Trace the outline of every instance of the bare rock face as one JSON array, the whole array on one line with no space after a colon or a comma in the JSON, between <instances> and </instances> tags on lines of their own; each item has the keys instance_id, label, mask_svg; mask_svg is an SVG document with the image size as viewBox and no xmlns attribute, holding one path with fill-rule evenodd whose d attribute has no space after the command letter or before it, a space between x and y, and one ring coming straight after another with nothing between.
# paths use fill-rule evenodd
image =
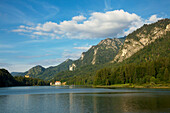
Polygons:
<instances>
[{"instance_id":1,"label":"bare rock face","mask_svg":"<svg viewBox=\"0 0 170 113\"><path fill-rule=\"evenodd\" d=\"M91 63L94 64L95 64L96 58L96 56L98 48L97 48L95 49L94 50L93 59Z\"/></svg>"},{"instance_id":2,"label":"bare rock face","mask_svg":"<svg viewBox=\"0 0 170 113\"><path fill-rule=\"evenodd\" d=\"M116 56L113 61L114 62L121 62L126 59L130 57L137 52L149 44L153 42L157 39L162 37L164 35L169 31L170 31L170 23L168 24L167 24L165 28L161 26L158 26L153 24L149 25L145 25L132 34L128 35L124 43L123 47ZM153 27L149 27L152 25L153 25ZM132 35L135 37L134 39L132 36ZM170 22L169 19L168 22ZM162 21L164 21L163 19ZM157 24L156 22L155 24ZM159 21L158 22L159 24Z\"/></svg>"},{"instance_id":3,"label":"bare rock face","mask_svg":"<svg viewBox=\"0 0 170 113\"><path fill-rule=\"evenodd\" d=\"M76 68L76 66L73 62L73 64L69 66L69 70L72 71L74 71Z\"/></svg>"},{"instance_id":4,"label":"bare rock face","mask_svg":"<svg viewBox=\"0 0 170 113\"><path fill-rule=\"evenodd\" d=\"M83 60L85 55L86 54L82 53L80 59Z\"/></svg>"}]
</instances>

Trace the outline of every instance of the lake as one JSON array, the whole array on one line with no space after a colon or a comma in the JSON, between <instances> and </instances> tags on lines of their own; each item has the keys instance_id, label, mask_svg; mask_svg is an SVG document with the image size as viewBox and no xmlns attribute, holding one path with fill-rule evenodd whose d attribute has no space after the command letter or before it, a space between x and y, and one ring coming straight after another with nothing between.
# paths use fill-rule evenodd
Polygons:
<instances>
[{"instance_id":1,"label":"lake","mask_svg":"<svg viewBox=\"0 0 170 113\"><path fill-rule=\"evenodd\" d=\"M26 87L4 87L0 88L0 113L119 113L124 112L135 113L140 112L149 113L170 112L170 90L166 89L125 89L127 88L113 89L94 88L79 86L28 86Z\"/></svg>"}]
</instances>

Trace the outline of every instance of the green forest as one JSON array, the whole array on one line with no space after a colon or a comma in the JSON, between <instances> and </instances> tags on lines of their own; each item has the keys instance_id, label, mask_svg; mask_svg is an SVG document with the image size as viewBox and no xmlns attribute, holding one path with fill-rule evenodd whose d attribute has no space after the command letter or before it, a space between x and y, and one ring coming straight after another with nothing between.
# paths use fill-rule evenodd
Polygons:
<instances>
[{"instance_id":1,"label":"green forest","mask_svg":"<svg viewBox=\"0 0 170 113\"><path fill-rule=\"evenodd\" d=\"M49 82L48 81L40 80L42 79L32 78L26 78L22 76L18 76L14 77L6 70L4 69L0 69L0 87L4 87L15 86L36 86L36 85L40 86L45 85L49 85Z\"/></svg>"},{"instance_id":2,"label":"green forest","mask_svg":"<svg viewBox=\"0 0 170 113\"><path fill-rule=\"evenodd\" d=\"M67 81L67 84L82 85L103 85L124 84L128 83L137 84L166 84L170 83L169 79L170 73L170 50L169 52L170 47L169 42L170 44L169 31L165 36L157 40L136 53L132 56L124 61L120 63L108 63L101 65L88 65L81 67L78 69L74 71L67 71L59 73L55 76L54 80L58 80Z\"/></svg>"},{"instance_id":3,"label":"green forest","mask_svg":"<svg viewBox=\"0 0 170 113\"><path fill-rule=\"evenodd\" d=\"M161 84L170 83L170 77L169 73L170 69L170 58L159 58L159 59L154 61L150 61L138 64L131 63L126 65L120 66L116 68L104 68L97 71L95 76L93 84L96 85L105 85L122 84L132 83L135 84L139 84L139 85L148 83L155 84Z\"/></svg>"}]
</instances>

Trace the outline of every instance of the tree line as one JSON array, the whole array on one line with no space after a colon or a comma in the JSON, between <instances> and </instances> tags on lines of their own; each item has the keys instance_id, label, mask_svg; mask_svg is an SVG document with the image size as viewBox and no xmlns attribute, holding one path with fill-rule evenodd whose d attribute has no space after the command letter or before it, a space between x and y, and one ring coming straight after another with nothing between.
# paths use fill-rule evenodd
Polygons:
<instances>
[{"instance_id":1,"label":"tree line","mask_svg":"<svg viewBox=\"0 0 170 113\"><path fill-rule=\"evenodd\" d=\"M159 58L158 60L145 62L138 64L133 63L117 67L112 69L113 68L104 68L97 71L95 76L93 84L96 85L104 85L121 84L131 83L136 84L143 84L148 83L157 84L161 83L162 84L166 83L170 83L170 58Z\"/></svg>"}]
</instances>

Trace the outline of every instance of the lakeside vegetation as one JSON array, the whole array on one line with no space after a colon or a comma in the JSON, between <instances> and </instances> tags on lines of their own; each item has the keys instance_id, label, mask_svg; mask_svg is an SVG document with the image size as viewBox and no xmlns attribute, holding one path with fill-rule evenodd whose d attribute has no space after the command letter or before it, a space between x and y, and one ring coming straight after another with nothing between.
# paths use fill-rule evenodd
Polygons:
<instances>
[{"instance_id":1,"label":"lakeside vegetation","mask_svg":"<svg viewBox=\"0 0 170 113\"><path fill-rule=\"evenodd\" d=\"M131 84L121 84L107 85L94 85L91 87L98 88L110 88L110 89L114 88L112 89L117 88L147 88L160 89L158 88L163 89L170 89L170 84L151 84L149 83L140 85L138 84L133 84L129 83Z\"/></svg>"},{"instance_id":2,"label":"lakeside vegetation","mask_svg":"<svg viewBox=\"0 0 170 113\"><path fill-rule=\"evenodd\" d=\"M13 78L18 82L17 86L43 86L48 85L51 83L49 81L45 81L41 79L35 78L26 78L22 76L17 76Z\"/></svg>"},{"instance_id":3,"label":"lakeside vegetation","mask_svg":"<svg viewBox=\"0 0 170 113\"><path fill-rule=\"evenodd\" d=\"M98 86L103 86L110 87L114 86L127 87L136 88L140 87L143 88L147 88L151 87L152 88L156 87L163 88L163 87L170 88L170 73L169 75L170 69L170 58L166 58L158 58L157 60L139 63L138 64L132 63L124 65L122 65L112 68L110 67L101 69L96 72L95 76L91 76L79 77L81 76L73 77L75 78L69 80L68 84L81 85L90 85L89 82L90 80L91 84L91 85Z\"/></svg>"}]
</instances>

